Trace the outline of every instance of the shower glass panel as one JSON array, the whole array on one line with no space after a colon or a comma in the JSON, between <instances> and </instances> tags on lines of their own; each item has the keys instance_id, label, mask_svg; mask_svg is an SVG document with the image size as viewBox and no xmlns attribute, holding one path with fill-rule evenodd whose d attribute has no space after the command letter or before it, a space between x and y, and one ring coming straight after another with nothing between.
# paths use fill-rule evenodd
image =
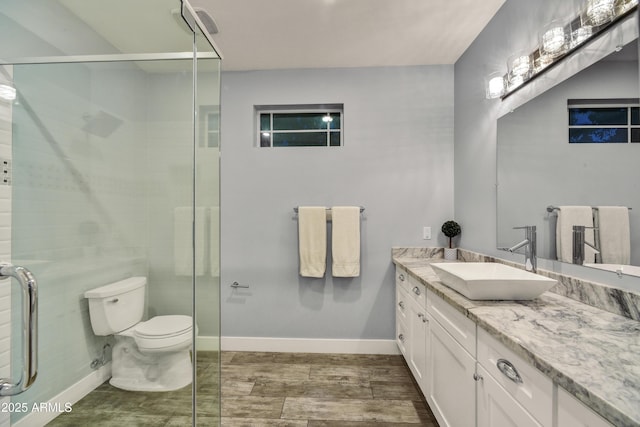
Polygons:
<instances>
[{"instance_id":1,"label":"shower glass panel","mask_svg":"<svg viewBox=\"0 0 640 427\"><path fill-rule=\"evenodd\" d=\"M0 3L0 36L5 41L0 52L0 82L17 88L16 100L0 100L0 159L5 177L0 182L0 260L29 268L39 281L39 341L38 376L33 386L22 394L0 399L11 411L0 413L0 426L81 425L220 425L219 275L219 55L197 27L195 35L181 19L181 0L37 0ZM171 391L125 391L109 385L115 336L96 336L92 328L85 291L133 276L147 277L144 319L167 315L193 316L191 384ZM20 288L0 282L0 378L14 378L21 370ZM145 377L152 380L168 368L148 362ZM146 363L147 355L140 352L139 359Z\"/></svg>"}]
</instances>

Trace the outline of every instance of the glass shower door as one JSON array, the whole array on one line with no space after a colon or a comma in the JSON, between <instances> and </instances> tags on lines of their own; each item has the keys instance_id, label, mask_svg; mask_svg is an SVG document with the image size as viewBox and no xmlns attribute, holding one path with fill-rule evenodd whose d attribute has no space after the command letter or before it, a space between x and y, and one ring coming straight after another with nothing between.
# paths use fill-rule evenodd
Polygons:
<instances>
[{"instance_id":1,"label":"glass shower door","mask_svg":"<svg viewBox=\"0 0 640 427\"><path fill-rule=\"evenodd\" d=\"M1 67L0 84L5 80L18 90L15 100L0 101L0 157L8 178L0 187L0 258L29 268L38 279L40 292L39 371L35 384L23 394L0 400L14 410L0 415L0 426L79 425L218 425L219 419L219 181L218 177L219 57L203 39L180 27L174 35L182 41L170 45L179 52L104 54L37 58ZM134 275L147 277L145 316L185 315L194 317L192 385L169 392L136 392L120 390L109 385L115 337L94 334L84 292ZM174 13L183 5L177 0L144 0L111 2L63 0L53 9L71 10L87 24L109 22L116 27L122 24L109 9L146 10L164 14L160 26L179 25ZM10 377L20 376L20 287L0 287L0 302L8 301L8 310L0 310L0 331L8 332L0 337L0 369ZM57 4L58 0L46 0L41 7ZM193 56L194 44L204 55ZM15 25L5 20L0 6L0 22ZM10 41L26 33L23 27Z\"/></svg>"}]
</instances>

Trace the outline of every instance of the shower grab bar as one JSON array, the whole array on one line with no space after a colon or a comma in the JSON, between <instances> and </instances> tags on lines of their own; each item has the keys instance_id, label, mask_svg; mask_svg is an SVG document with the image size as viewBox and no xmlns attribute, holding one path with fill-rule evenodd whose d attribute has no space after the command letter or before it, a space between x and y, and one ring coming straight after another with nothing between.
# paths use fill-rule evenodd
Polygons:
<instances>
[{"instance_id":1,"label":"shower grab bar","mask_svg":"<svg viewBox=\"0 0 640 427\"><path fill-rule=\"evenodd\" d=\"M23 362L21 376L17 383L12 383L10 379L4 378L0 379L0 396L10 396L19 394L27 390L35 381L37 374L37 350L38 346L37 327L38 320L37 305L37 283L35 277L30 271L23 267L2 263L0 266L0 280L5 280L11 277L16 278L22 289L22 350Z\"/></svg>"}]
</instances>

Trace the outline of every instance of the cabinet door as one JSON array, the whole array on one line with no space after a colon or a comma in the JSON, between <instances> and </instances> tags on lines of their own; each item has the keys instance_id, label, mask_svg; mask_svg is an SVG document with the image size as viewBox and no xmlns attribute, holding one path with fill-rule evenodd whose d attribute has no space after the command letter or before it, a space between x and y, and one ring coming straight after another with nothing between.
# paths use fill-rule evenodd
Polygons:
<instances>
[{"instance_id":1,"label":"cabinet door","mask_svg":"<svg viewBox=\"0 0 640 427\"><path fill-rule=\"evenodd\" d=\"M477 385L478 409L478 418L477 427L540 427L539 423L501 386L498 383L482 366L478 364L477 369L478 378Z\"/></svg>"},{"instance_id":2,"label":"cabinet door","mask_svg":"<svg viewBox=\"0 0 640 427\"><path fill-rule=\"evenodd\" d=\"M597 414L583 403L579 401L562 388L558 386L558 418L557 427L612 427L614 426Z\"/></svg>"},{"instance_id":3,"label":"cabinet door","mask_svg":"<svg viewBox=\"0 0 640 427\"><path fill-rule=\"evenodd\" d=\"M425 310L414 301L410 305L408 316L410 325L410 343L407 347L408 355L408 364L418 384L424 393L426 389L425 386L425 377L427 365L426 361L428 342L428 327L429 325Z\"/></svg>"},{"instance_id":4,"label":"cabinet door","mask_svg":"<svg viewBox=\"0 0 640 427\"><path fill-rule=\"evenodd\" d=\"M429 327L429 350L427 358L428 367L427 371L428 385L427 400L438 422L441 427L458 427L475 426L476 406L475 381L473 377L475 372L475 359L458 343L448 334L438 322L428 315Z\"/></svg>"}]
</instances>

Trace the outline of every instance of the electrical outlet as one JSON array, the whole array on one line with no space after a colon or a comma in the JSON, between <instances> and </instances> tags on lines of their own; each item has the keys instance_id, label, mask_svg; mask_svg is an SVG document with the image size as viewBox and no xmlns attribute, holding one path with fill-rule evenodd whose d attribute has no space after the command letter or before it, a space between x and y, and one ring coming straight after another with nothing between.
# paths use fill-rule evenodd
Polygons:
<instances>
[{"instance_id":1,"label":"electrical outlet","mask_svg":"<svg viewBox=\"0 0 640 427\"><path fill-rule=\"evenodd\" d=\"M431 238L431 227L427 226L423 227L423 239L426 240L430 240Z\"/></svg>"}]
</instances>

